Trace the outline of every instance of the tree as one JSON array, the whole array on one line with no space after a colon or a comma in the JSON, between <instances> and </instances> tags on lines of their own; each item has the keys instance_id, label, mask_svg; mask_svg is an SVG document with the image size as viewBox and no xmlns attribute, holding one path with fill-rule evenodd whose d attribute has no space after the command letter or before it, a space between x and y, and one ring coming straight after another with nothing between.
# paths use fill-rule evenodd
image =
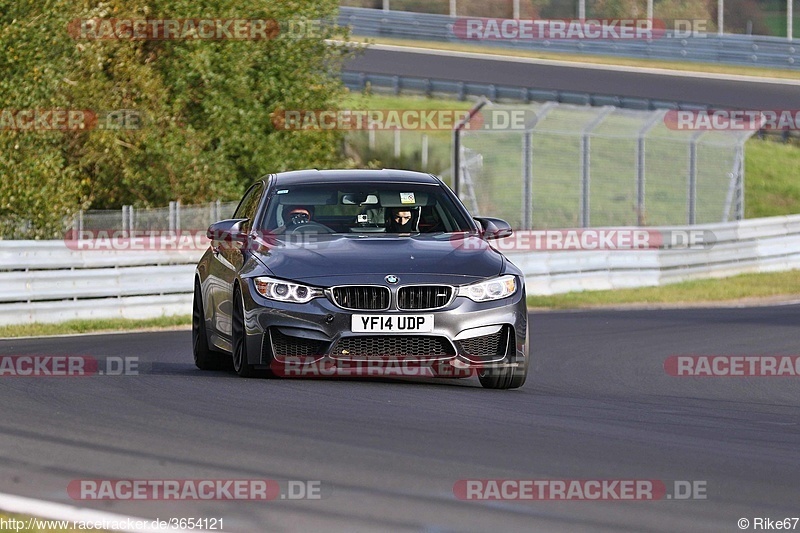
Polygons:
<instances>
[{"instance_id":1,"label":"tree","mask_svg":"<svg viewBox=\"0 0 800 533\"><path fill-rule=\"evenodd\" d=\"M303 21L334 18L338 8L336 0L303 1L237 0L120 0L81 2L66 0L0 0L0 110L91 110L99 120L90 131L0 131L0 232L7 237L21 233L20 225L27 221L31 235L43 237L62 231L62 219L80 207L115 208L127 204L142 206L163 205L176 198L184 203L237 198L249 182L266 173L295 168L341 166L341 132L278 132L269 117L277 109L334 109L344 90L337 75L346 46L326 44L325 39L348 36L331 26L303 25ZM198 39L146 40L85 38L105 34L88 31L87 19L241 19L276 20L280 31L263 40L216 40ZM108 111L133 110L128 115L141 118L141 129L103 129L120 124L106 121ZM299 28L309 29L301 38Z\"/></svg>"}]
</instances>

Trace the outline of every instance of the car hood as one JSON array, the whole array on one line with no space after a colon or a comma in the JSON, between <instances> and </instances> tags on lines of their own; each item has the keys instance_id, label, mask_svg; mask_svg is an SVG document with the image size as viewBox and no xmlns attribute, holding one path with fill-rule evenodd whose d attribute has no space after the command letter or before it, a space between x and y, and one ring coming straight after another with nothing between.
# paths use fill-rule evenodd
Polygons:
<instances>
[{"instance_id":1,"label":"car hood","mask_svg":"<svg viewBox=\"0 0 800 533\"><path fill-rule=\"evenodd\" d=\"M455 235L381 236L346 235L318 236L313 242L297 243L275 243L256 252L256 256L274 276L322 286L331 286L344 283L385 284L384 278L388 275L400 276L402 283L428 282L461 284L496 276L502 272L504 257L477 236L459 234Z\"/></svg>"}]
</instances>

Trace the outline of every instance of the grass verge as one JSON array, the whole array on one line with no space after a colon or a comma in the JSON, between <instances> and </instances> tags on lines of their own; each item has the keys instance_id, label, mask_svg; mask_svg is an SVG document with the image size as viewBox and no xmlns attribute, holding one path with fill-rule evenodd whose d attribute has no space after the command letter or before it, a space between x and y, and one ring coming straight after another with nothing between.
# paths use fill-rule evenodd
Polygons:
<instances>
[{"instance_id":1,"label":"grass verge","mask_svg":"<svg viewBox=\"0 0 800 533\"><path fill-rule=\"evenodd\" d=\"M633 304L654 305L662 304L689 305L724 302L748 302L752 299L790 299L793 295L800 299L800 269L786 272L747 274L727 278L690 281L658 287L596 291L574 292L549 296L529 296L527 300L528 306L534 308L561 309L592 308Z\"/></svg>"},{"instance_id":2,"label":"grass verge","mask_svg":"<svg viewBox=\"0 0 800 533\"><path fill-rule=\"evenodd\" d=\"M149 319L114 319L92 320L74 320L61 323L47 324L40 323L4 326L0 327L0 338L8 338L30 336L39 336L75 334L94 332L158 329L172 328L191 325L191 315L185 316L172 316Z\"/></svg>"},{"instance_id":3,"label":"grass verge","mask_svg":"<svg viewBox=\"0 0 800 533\"><path fill-rule=\"evenodd\" d=\"M653 59L642 60L622 57L585 54L553 53L523 50L518 50L474 44L380 38L359 39L358 42L365 44L380 44L486 54L493 55L583 63L589 63L601 65L629 66L643 68L655 68L679 71L773 78L800 80L800 72L796 69L783 69L726 65L686 61L673 61Z\"/></svg>"}]
</instances>

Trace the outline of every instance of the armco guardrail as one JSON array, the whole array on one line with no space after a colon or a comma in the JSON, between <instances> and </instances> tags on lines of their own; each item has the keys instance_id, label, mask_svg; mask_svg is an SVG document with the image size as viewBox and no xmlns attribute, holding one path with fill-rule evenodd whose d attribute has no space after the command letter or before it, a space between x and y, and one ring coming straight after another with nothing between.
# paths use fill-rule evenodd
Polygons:
<instances>
[{"instance_id":1,"label":"armco guardrail","mask_svg":"<svg viewBox=\"0 0 800 533\"><path fill-rule=\"evenodd\" d=\"M694 250L676 249L580 251L506 252L508 257L524 271L529 294L545 295L584 290L597 290L656 286L696 279L722 277L748 273L783 271L800 268L800 214L726 223L654 228L665 233L679 231L711 231L716 242L708 248Z\"/></svg>"},{"instance_id":2,"label":"armco guardrail","mask_svg":"<svg viewBox=\"0 0 800 533\"><path fill-rule=\"evenodd\" d=\"M75 319L140 318L190 314L195 264L203 253L199 250L183 251L157 251L74 250L67 246L64 241L0 241L0 325L58 322Z\"/></svg>"},{"instance_id":3,"label":"armco guardrail","mask_svg":"<svg viewBox=\"0 0 800 533\"><path fill-rule=\"evenodd\" d=\"M592 55L607 55L646 59L657 59L771 67L793 69L800 68L800 43L782 38L762 36L727 34L721 36L714 34L705 34L695 37L680 37L670 30L662 37L649 40L637 39L596 40L578 39L495 40L477 41L459 39L453 32L453 24L457 19L442 15L348 7L341 7L338 21L340 25L350 26L356 36L379 37L434 41L449 41L467 43L477 43L507 48Z\"/></svg>"},{"instance_id":4,"label":"armco guardrail","mask_svg":"<svg viewBox=\"0 0 800 533\"><path fill-rule=\"evenodd\" d=\"M63 241L0 241L0 325L54 322L83 318L141 318L190 314L194 269L202 250L156 252L77 250L69 249ZM709 249L691 250L668 249L617 251L567 251L505 252L525 273L529 294L553 294L573 291L654 286L693 279L728 276L744 273L790 270L800 268L800 214L728 223L649 229L663 231L711 231L717 242Z\"/></svg>"},{"instance_id":5,"label":"armco guardrail","mask_svg":"<svg viewBox=\"0 0 800 533\"><path fill-rule=\"evenodd\" d=\"M611 106L628 109L644 110L667 109L692 110L709 110L710 105L692 102L616 96L581 92L557 90L544 90L525 87L413 77L405 76L394 76L360 72L346 71L340 75L345 86L353 91L360 92L367 88L383 90L397 95L410 92L434 96L453 96L463 101L468 97L485 97L492 101L509 101L526 103L551 101L566 104L599 106Z\"/></svg>"}]
</instances>

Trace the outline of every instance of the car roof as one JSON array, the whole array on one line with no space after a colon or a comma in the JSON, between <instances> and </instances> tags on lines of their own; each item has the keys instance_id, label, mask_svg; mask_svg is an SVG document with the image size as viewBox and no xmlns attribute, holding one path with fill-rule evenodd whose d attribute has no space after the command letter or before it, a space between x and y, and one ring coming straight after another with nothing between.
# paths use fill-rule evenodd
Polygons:
<instances>
[{"instance_id":1,"label":"car roof","mask_svg":"<svg viewBox=\"0 0 800 533\"><path fill-rule=\"evenodd\" d=\"M408 183L439 185L439 180L430 174L412 171L389 169L376 170L362 169L349 169L323 170L311 169L307 170L292 171L274 174L276 186L284 186L302 184L341 182L365 182Z\"/></svg>"}]
</instances>

